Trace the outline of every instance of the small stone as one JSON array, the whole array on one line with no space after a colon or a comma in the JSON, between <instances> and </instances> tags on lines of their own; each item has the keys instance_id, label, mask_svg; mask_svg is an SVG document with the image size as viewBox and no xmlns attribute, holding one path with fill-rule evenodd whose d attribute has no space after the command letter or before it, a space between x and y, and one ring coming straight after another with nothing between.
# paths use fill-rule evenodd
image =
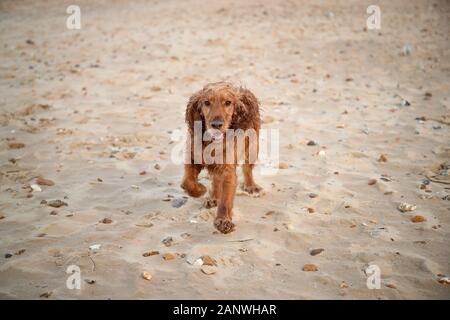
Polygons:
<instances>
[{"instance_id":1,"label":"small stone","mask_svg":"<svg viewBox=\"0 0 450 320\"><path fill-rule=\"evenodd\" d=\"M377 180L375 179L371 179L368 181L368 185L375 185L377 182Z\"/></svg>"},{"instance_id":2,"label":"small stone","mask_svg":"<svg viewBox=\"0 0 450 320\"><path fill-rule=\"evenodd\" d=\"M208 212L206 211L204 211L200 213L199 216L199 217L205 221L208 221L210 216Z\"/></svg>"},{"instance_id":3,"label":"small stone","mask_svg":"<svg viewBox=\"0 0 450 320\"><path fill-rule=\"evenodd\" d=\"M146 171L142 171L138 174L141 175L146 175L147 172Z\"/></svg>"},{"instance_id":4,"label":"small stone","mask_svg":"<svg viewBox=\"0 0 450 320\"><path fill-rule=\"evenodd\" d=\"M160 170L160 168L161 168L159 164L155 164L154 167L156 170Z\"/></svg>"},{"instance_id":5,"label":"small stone","mask_svg":"<svg viewBox=\"0 0 450 320\"><path fill-rule=\"evenodd\" d=\"M15 255L19 255L23 254L26 250L25 249L21 249L14 253Z\"/></svg>"},{"instance_id":6,"label":"small stone","mask_svg":"<svg viewBox=\"0 0 450 320\"><path fill-rule=\"evenodd\" d=\"M59 213L55 210L52 210L50 213L50 215L56 215Z\"/></svg>"},{"instance_id":7,"label":"small stone","mask_svg":"<svg viewBox=\"0 0 450 320\"><path fill-rule=\"evenodd\" d=\"M184 205L187 201L187 199L185 198L175 198L177 199L173 199L171 205L172 203L172 207L179 208Z\"/></svg>"},{"instance_id":8,"label":"small stone","mask_svg":"<svg viewBox=\"0 0 450 320\"><path fill-rule=\"evenodd\" d=\"M100 222L104 224L111 224L113 222L112 219L108 218L105 218L100 221Z\"/></svg>"},{"instance_id":9,"label":"small stone","mask_svg":"<svg viewBox=\"0 0 450 320\"><path fill-rule=\"evenodd\" d=\"M216 272L216 268L213 266L207 265L203 265L201 268L201 270L204 274L209 275L215 274Z\"/></svg>"},{"instance_id":10,"label":"small stone","mask_svg":"<svg viewBox=\"0 0 450 320\"><path fill-rule=\"evenodd\" d=\"M100 249L101 247L101 245L99 244L95 244L90 246L89 245L89 249L92 251L95 251Z\"/></svg>"},{"instance_id":11,"label":"small stone","mask_svg":"<svg viewBox=\"0 0 450 320\"><path fill-rule=\"evenodd\" d=\"M65 202L61 200L51 200L46 203L49 206L56 208L58 208L62 206L66 206L69 205Z\"/></svg>"},{"instance_id":12,"label":"small stone","mask_svg":"<svg viewBox=\"0 0 450 320\"><path fill-rule=\"evenodd\" d=\"M307 146L314 146L318 144L315 142L315 141L311 140L307 142Z\"/></svg>"},{"instance_id":13,"label":"small stone","mask_svg":"<svg viewBox=\"0 0 450 320\"><path fill-rule=\"evenodd\" d=\"M303 271L310 272L315 272L319 270L317 266L313 264L305 264L302 269Z\"/></svg>"},{"instance_id":14,"label":"small stone","mask_svg":"<svg viewBox=\"0 0 450 320\"><path fill-rule=\"evenodd\" d=\"M438 279L438 282L442 284L449 285L450 285L450 280L449 278L445 276L440 276L442 277Z\"/></svg>"},{"instance_id":15,"label":"small stone","mask_svg":"<svg viewBox=\"0 0 450 320\"><path fill-rule=\"evenodd\" d=\"M35 184L31 184L33 185L30 185L30 187L33 193L34 192L42 192L42 190L39 185Z\"/></svg>"},{"instance_id":16,"label":"small stone","mask_svg":"<svg viewBox=\"0 0 450 320\"><path fill-rule=\"evenodd\" d=\"M266 116L262 119L262 123L267 124L274 122L274 118L270 116Z\"/></svg>"},{"instance_id":17,"label":"small stone","mask_svg":"<svg viewBox=\"0 0 450 320\"><path fill-rule=\"evenodd\" d=\"M287 163L283 162L282 161L279 165L279 169L288 169L288 167L289 167Z\"/></svg>"},{"instance_id":18,"label":"small stone","mask_svg":"<svg viewBox=\"0 0 450 320\"><path fill-rule=\"evenodd\" d=\"M142 257L147 257L157 255L159 255L159 251L155 250L153 251L146 252L142 254L144 256Z\"/></svg>"},{"instance_id":19,"label":"small stone","mask_svg":"<svg viewBox=\"0 0 450 320\"><path fill-rule=\"evenodd\" d=\"M217 264L216 260L207 255L201 257L203 264L204 265L213 266L217 266Z\"/></svg>"},{"instance_id":20,"label":"small stone","mask_svg":"<svg viewBox=\"0 0 450 320\"><path fill-rule=\"evenodd\" d=\"M12 142L13 143L9 143L8 146L11 149L20 149L25 147L25 144L24 143Z\"/></svg>"},{"instance_id":21,"label":"small stone","mask_svg":"<svg viewBox=\"0 0 450 320\"><path fill-rule=\"evenodd\" d=\"M172 237L170 236L165 238L162 241L163 244L168 247L172 245L174 241Z\"/></svg>"},{"instance_id":22,"label":"small stone","mask_svg":"<svg viewBox=\"0 0 450 320\"><path fill-rule=\"evenodd\" d=\"M388 160L386 155L382 154L381 154L378 160L378 162L387 162Z\"/></svg>"},{"instance_id":23,"label":"small stone","mask_svg":"<svg viewBox=\"0 0 450 320\"><path fill-rule=\"evenodd\" d=\"M148 281L152 279L152 276L149 272L145 271L142 273L142 277L146 280L148 280Z\"/></svg>"},{"instance_id":24,"label":"small stone","mask_svg":"<svg viewBox=\"0 0 450 320\"><path fill-rule=\"evenodd\" d=\"M347 288L350 286L344 281L342 281L340 285L340 288Z\"/></svg>"},{"instance_id":25,"label":"small stone","mask_svg":"<svg viewBox=\"0 0 450 320\"><path fill-rule=\"evenodd\" d=\"M409 212L414 210L418 207L415 205L414 205L404 202L403 202L399 204L398 209L399 210L402 212Z\"/></svg>"},{"instance_id":26,"label":"small stone","mask_svg":"<svg viewBox=\"0 0 450 320\"><path fill-rule=\"evenodd\" d=\"M414 223L418 223L427 221L428 220L424 217L419 215L414 216L411 220Z\"/></svg>"},{"instance_id":27,"label":"small stone","mask_svg":"<svg viewBox=\"0 0 450 320\"><path fill-rule=\"evenodd\" d=\"M308 196L310 197L308 198L314 198L318 197L318 194L312 193L311 192Z\"/></svg>"},{"instance_id":28,"label":"small stone","mask_svg":"<svg viewBox=\"0 0 450 320\"><path fill-rule=\"evenodd\" d=\"M85 279L85 282L91 285L96 283L96 281L92 279Z\"/></svg>"},{"instance_id":29,"label":"small stone","mask_svg":"<svg viewBox=\"0 0 450 320\"><path fill-rule=\"evenodd\" d=\"M4 215L0 215L0 220L4 219L6 217Z\"/></svg>"},{"instance_id":30,"label":"small stone","mask_svg":"<svg viewBox=\"0 0 450 320\"><path fill-rule=\"evenodd\" d=\"M314 249L310 251L310 255L313 256L317 255L323 252L325 250L322 248L317 248L319 249Z\"/></svg>"},{"instance_id":31,"label":"small stone","mask_svg":"<svg viewBox=\"0 0 450 320\"><path fill-rule=\"evenodd\" d=\"M43 177L39 177L36 179L36 183L39 185L49 186L53 186L55 184L52 180L41 178Z\"/></svg>"},{"instance_id":32,"label":"small stone","mask_svg":"<svg viewBox=\"0 0 450 320\"><path fill-rule=\"evenodd\" d=\"M42 298L49 298L52 294L52 292L46 292L44 293L43 293L39 296Z\"/></svg>"},{"instance_id":33,"label":"small stone","mask_svg":"<svg viewBox=\"0 0 450 320\"><path fill-rule=\"evenodd\" d=\"M11 258L13 255L9 253L6 253L4 256L6 259Z\"/></svg>"},{"instance_id":34,"label":"small stone","mask_svg":"<svg viewBox=\"0 0 450 320\"><path fill-rule=\"evenodd\" d=\"M175 255L171 253L167 253L162 256L164 260L168 261L171 260L175 259Z\"/></svg>"},{"instance_id":35,"label":"small stone","mask_svg":"<svg viewBox=\"0 0 450 320\"><path fill-rule=\"evenodd\" d=\"M315 209L310 207L307 208L308 213L315 213Z\"/></svg>"},{"instance_id":36,"label":"small stone","mask_svg":"<svg viewBox=\"0 0 450 320\"><path fill-rule=\"evenodd\" d=\"M390 283L389 283L385 285L387 287L393 289L397 289L397 288L394 284Z\"/></svg>"}]
</instances>

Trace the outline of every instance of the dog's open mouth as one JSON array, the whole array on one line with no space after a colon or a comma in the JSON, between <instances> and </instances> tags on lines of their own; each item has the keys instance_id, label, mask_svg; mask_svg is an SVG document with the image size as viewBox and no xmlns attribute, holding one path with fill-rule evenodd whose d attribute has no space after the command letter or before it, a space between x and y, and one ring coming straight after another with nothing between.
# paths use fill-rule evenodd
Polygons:
<instances>
[{"instance_id":1,"label":"dog's open mouth","mask_svg":"<svg viewBox=\"0 0 450 320\"><path fill-rule=\"evenodd\" d=\"M213 142L218 142L222 141L224 137L224 133L219 130L215 129L208 129L208 131L207 132L210 138Z\"/></svg>"}]
</instances>

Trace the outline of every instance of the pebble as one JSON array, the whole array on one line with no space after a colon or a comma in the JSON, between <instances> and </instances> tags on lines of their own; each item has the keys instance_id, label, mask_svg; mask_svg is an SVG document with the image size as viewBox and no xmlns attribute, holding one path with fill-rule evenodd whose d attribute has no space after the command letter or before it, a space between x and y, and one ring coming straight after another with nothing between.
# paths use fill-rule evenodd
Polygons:
<instances>
[{"instance_id":1,"label":"pebble","mask_svg":"<svg viewBox=\"0 0 450 320\"><path fill-rule=\"evenodd\" d=\"M33 185L30 185L30 187L32 190L32 192L41 192L42 190L39 185L35 184L31 184Z\"/></svg>"},{"instance_id":2,"label":"pebble","mask_svg":"<svg viewBox=\"0 0 450 320\"><path fill-rule=\"evenodd\" d=\"M155 164L154 167L156 170L160 170L160 168L161 168L159 164Z\"/></svg>"},{"instance_id":3,"label":"pebble","mask_svg":"<svg viewBox=\"0 0 450 320\"><path fill-rule=\"evenodd\" d=\"M52 292L46 292L44 293L43 293L39 296L42 298L49 298L52 294Z\"/></svg>"},{"instance_id":4,"label":"pebble","mask_svg":"<svg viewBox=\"0 0 450 320\"><path fill-rule=\"evenodd\" d=\"M267 124L274 122L275 119L273 117L269 116L265 116L262 120L262 123Z\"/></svg>"},{"instance_id":5,"label":"pebble","mask_svg":"<svg viewBox=\"0 0 450 320\"><path fill-rule=\"evenodd\" d=\"M439 278L438 281L439 283L447 285L450 285L450 280L449 278L444 276L444 277Z\"/></svg>"},{"instance_id":6,"label":"pebble","mask_svg":"<svg viewBox=\"0 0 450 320\"><path fill-rule=\"evenodd\" d=\"M145 271L142 273L142 277L146 280L151 280L152 278L152 276L149 272Z\"/></svg>"},{"instance_id":7,"label":"pebble","mask_svg":"<svg viewBox=\"0 0 450 320\"><path fill-rule=\"evenodd\" d=\"M89 250L94 251L99 250L101 246L100 244L95 244L90 246L89 245Z\"/></svg>"},{"instance_id":8,"label":"pebble","mask_svg":"<svg viewBox=\"0 0 450 320\"><path fill-rule=\"evenodd\" d=\"M288 169L288 167L289 167L287 163L283 162L282 161L279 165L279 169Z\"/></svg>"},{"instance_id":9,"label":"pebble","mask_svg":"<svg viewBox=\"0 0 450 320\"><path fill-rule=\"evenodd\" d=\"M55 184L52 180L41 178L43 177L39 177L36 179L36 183L39 185L52 186Z\"/></svg>"},{"instance_id":10,"label":"pebble","mask_svg":"<svg viewBox=\"0 0 450 320\"><path fill-rule=\"evenodd\" d=\"M167 253L162 256L165 261L166 259L166 261L175 259L175 255L171 253Z\"/></svg>"},{"instance_id":11,"label":"pebble","mask_svg":"<svg viewBox=\"0 0 450 320\"><path fill-rule=\"evenodd\" d=\"M371 179L368 181L368 185L375 185L377 182L377 180L375 179Z\"/></svg>"},{"instance_id":12,"label":"pebble","mask_svg":"<svg viewBox=\"0 0 450 320\"><path fill-rule=\"evenodd\" d=\"M105 218L100 221L100 222L104 224L111 224L113 221L109 218Z\"/></svg>"},{"instance_id":13,"label":"pebble","mask_svg":"<svg viewBox=\"0 0 450 320\"><path fill-rule=\"evenodd\" d=\"M308 213L315 213L315 209L310 207L307 208Z\"/></svg>"},{"instance_id":14,"label":"pebble","mask_svg":"<svg viewBox=\"0 0 450 320\"><path fill-rule=\"evenodd\" d=\"M170 236L165 238L162 241L163 244L168 247L172 245L174 241L172 237Z\"/></svg>"},{"instance_id":15,"label":"pebble","mask_svg":"<svg viewBox=\"0 0 450 320\"><path fill-rule=\"evenodd\" d=\"M175 198L177 199L173 199L171 205L172 203L172 207L179 208L185 204L188 200L185 198Z\"/></svg>"},{"instance_id":16,"label":"pebble","mask_svg":"<svg viewBox=\"0 0 450 320\"><path fill-rule=\"evenodd\" d=\"M13 255L9 253L6 253L4 256L6 259L11 258Z\"/></svg>"},{"instance_id":17,"label":"pebble","mask_svg":"<svg viewBox=\"0 0 450 320\"><path fill-rule=\"evenodd\" d=\"M381 154L378 160L378 162L387 162L388 160L386 155L382 154Z\"/></svg>"},{"instance_id":18,"label":"pebble","mask_svg":"<svg viewBox=\"0 0 450 320\"><path fill-rule=\"evenodd\" d=\"M9 143L8 146L11 149L20 149L25 147L25 144L23 143L11 142L13 143Z\"/></svg>"},{"instance_id":19,"label":"pebble","mask_svg":"<svg viewBox=\"0 0 450 320\"><path fill-rule=\"evenodd\" d=\"M205 255L201 257L203 265L213 266L217 266L217 264L216 260L207 255Z\"/></svg>"},{"instance_id":20,"label":"pebble","mask_svg":"<svg viewBox=\"0 0 450 320\"><path fill-rule=\"evenodd\" d=\"M215 274L216 272L216 268L212 266L207 265L203 265L201 268L201 270L204 274L209 275Z\"/></svg>"},{"instance_id":21,"label":"pebble","mask_svg":"<svg viewBox=\"0 0 450 320\"><path fill-rule=\"evenodd\" d=\"M414 216L411 220L414 223L418 223L427 221L428 220L424 217L419 215Z\"/></svg>"},{"instance_id":22,"label":"pebble","mask_svg":"<svg viewBox=\"0 0 450 320\"><path fill-rule=\"evenodd\" d=\"M313 256L317 255L323 252L325 250L322 248L317 248L319 249L314 249L310 251L310 255Z\"/></svg>"},{"instance_id":23,"label":"pebble","mask_svg":"<svg viewBox=\"0 0 450 320\"><path fill-rule=\"evenodd\" d=\"M208 221L210 216L208 212L206 211L204 211L200 213L199 216L199 217L205 221Z\"/></svg>"},{"instance_id":24,"label":"pebble","mask_svg":"<svg viewBox=\"0 0 450 320\"><path fill-rule=\"evenodd\" d=\"M85 279L85 282L91 285L96 283L96 281L92 279Z\"/></svg>"},{"instance_id":25,"label":"pebble","mask_svg":"<svg viewBox=\"0 0 450 320\"><path fill-rule=\"evenodd\" d=\"M307 146L314 146L318 144L315 142L315 141L311 140L307 142Z\"/></svg>"},{"instance_id":26,"label":"pebble","mask_svg":"<svg viewBox=\"0 0 450 320\"><path fill-rule=\"evenodd\" d=\"M45 203L48 204L46 205L56 208L58 208L62 206L66 206L69 205L65 202L61 200L51 200Z\"/></svg>"},{"instance_id":27,"label":"pebble","mask_svg":"<svg viewBox=\"0 0 450 320\"><path fill-rule=\"evenodd\" d=\"M414 205L404 202L403 202L399 204L398 209L399 210L402 212L410 212L416 209L417 207L418 206Z\"/></svg>"},{"instance_id":28,"label":"pebble","mask_svg":"<svg viewBox=\"0 0 450 320\"><path fill-rule=\"evenodd\" d=\"M317 266L313 264L305 264L302 269L303 271L310 272L315 272L319 270Z\"/></svg>"},{"instance_id":29,"label":"pebble","mask_svg":"<svg viewBox=\"0 0 450 320\"><path fill-rule=\"evenodd\" d=\"M142 257L147 257L157 255L159 255L159 251L155 250L153 251L146 252L142 254L144 256Z\"/></svg>"},{"instance_id":30,"label":"pebble","mask_svg":"<svg viewBox=\"0 0 450 320\"><path fill-rule=\"evenodd\" d=\"M318 194L312 193L311 192L308 196L310 197L308 198L314 198L318 197Z\"/></svg>"}]
</instances>

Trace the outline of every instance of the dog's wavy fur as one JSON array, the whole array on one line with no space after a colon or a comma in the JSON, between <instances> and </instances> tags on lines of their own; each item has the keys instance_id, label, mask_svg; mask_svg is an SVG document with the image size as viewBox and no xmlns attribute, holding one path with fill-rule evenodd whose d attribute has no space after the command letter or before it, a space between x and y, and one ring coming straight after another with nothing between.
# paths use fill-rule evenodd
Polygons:
<instances>
[{"instance_id":1,"label":"dog's wavy fur","mask_svg":"<svg viewBox=\"0 0 450 320\"><path fill-rule=\"evenodd\" d=\"M199 197L206 193L206 187L198 182L198 176L202 169L206 167L211 177L212 185L209 196L203 205L208 208L217 206L217 214L213 225L222 233L228 233L234 230L235 226L232 221L234 196L236 191L237 179L236 171L238 158L236 154L236 145L232 151L234 163L216 164L194 163L194 124L196 120L202 122L202 136L211 126L211 120L204 114L209 112L210 108L215 108L217 112L222 112L220 117L224 119L224 130L228 129L241 130L253 129L256 133L256 154L258 150L260 123L259 104L257 98L248 89L225 82L209 83L202 89L191 96L187 105L185 119L189 130L190 148L191 157L190 163L185 164L185 172L181 186L190 196ZM244 178L243 189L249 193L258 193L263 190L254 182L252 171L255 165L249 159L249 141L245 140L245 159L242 166ZM215 103L206 109L205 100L211 100ZM227 150L227 143L223 143L223 154L226 158ZM202 141L202 150L212 141ZM220 104L225 100L231 107L225 107ZM227 111L232 113L227 121Z\"/></svg>"}]
</instances>

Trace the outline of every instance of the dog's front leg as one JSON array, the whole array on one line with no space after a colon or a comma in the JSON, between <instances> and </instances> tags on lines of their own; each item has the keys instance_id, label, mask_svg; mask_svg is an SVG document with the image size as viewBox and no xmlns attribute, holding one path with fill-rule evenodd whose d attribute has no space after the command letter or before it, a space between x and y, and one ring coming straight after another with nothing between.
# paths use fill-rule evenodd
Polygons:
<instances>
[{"instance_id":1,"label":"dog's front leg","mask_svg":"<svg viewBox=\"0 0 450 320\"><path fill-rule=\"evenodd\" d=\"M236 165L226 165L221 175L221 192L218 205L217 214L214 222L214 226L221 232L225 234L229 233L233 231L235 227L234 223L232 222L232 218L233 212L232 212L236 188Z\"/></svg>"},{"instance_id":2,"label":"dog's front leg","mask_svg":"<svg viewBox=\"0 0 450 320\"><path fill-rule=\"evenodd\" d=\"M185 171L183 179L181 186L190 196L195 197L199 197L203 195L206 191L206 187L202 184L198 182L198 176L203 166L199 164L185 164Z\"/></svg>"}]
</instances>

